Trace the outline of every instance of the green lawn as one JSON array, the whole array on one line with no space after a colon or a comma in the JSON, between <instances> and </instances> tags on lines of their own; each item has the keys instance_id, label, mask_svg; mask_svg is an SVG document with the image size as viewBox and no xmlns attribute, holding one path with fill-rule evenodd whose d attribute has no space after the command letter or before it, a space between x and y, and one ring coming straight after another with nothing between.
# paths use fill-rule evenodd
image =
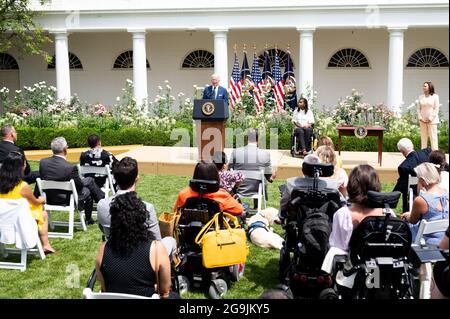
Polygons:
<instances>
[{"instance_id":1,"label":"green lawn","mask_svg":"<svg viewBox=\"0 0 450 319\"><path fill-rule=\"evenodd\" d=\"M56 254L50 255L43 261L34 256L28 256L28 269L24 272L13 270L0 270L0 298L81 298L83 289L94 266L94 261L98 247L101 242L101 233L97 225L89 225L87 233L76 229L73 240L61 239L51 239L52 246L57 250ZM245 273L240 282L233 284L226 297L234 299L245 298L257 298L264 290L273 287L277 284L278 264L279 254L277 250L263 249L250 244L250 254L247 261ZM166 176L143 174L140 179L138 187L138 193L142 199L154 204L158 214L164 211L170 211L178 192L188 184L189 177L177 176ZM279 207L279 197L278 187L285 181L277 181L269 185L269 197L268 206ZM206 298L205 294L201 291L187 293L184 298ZM383 184L383 191L391 191L394 184ZM33 169L37 169L37 162L31 163ZM276 227L276 231L282 235L282 228ZM400 202L398 207L402 207Z\"/></svg>"}]
</instances>

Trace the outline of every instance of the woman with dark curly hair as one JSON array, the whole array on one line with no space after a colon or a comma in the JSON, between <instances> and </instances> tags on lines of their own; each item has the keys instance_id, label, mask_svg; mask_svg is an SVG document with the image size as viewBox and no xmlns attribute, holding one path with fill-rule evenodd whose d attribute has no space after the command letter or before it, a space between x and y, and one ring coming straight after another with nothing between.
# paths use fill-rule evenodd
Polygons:
<instances>
[{"instance_id":1,"label":"woman with dark curly hair","mask_svg":"<svg viewBox=\"0 0 450 319\"><path fill-rule=\"evenodd\" d=\"M30 205L30 210L31 214L38 224L38 229L39 235L45 254L54 253L55 251L49 243L48 234L48 217L47 212L43 209L43 205L45 202L45 198L41 196L38 198L35 197L31 188L23 179L26 166L25 156L22 153L15 151L8 154L0 168L0 198L7 199L16 199L25 198Z\"/></svg>"},{"instance_id":2,"label":"woman with dark curly hair","mask_svg":"<svg viewBox=\"0 0 450 319\"><path fill-rule=\"evenodd\" d=\"M115 197L110 207L111 222L110 235L108 241L100 246L96 261L96 272L103 292L110 292L131 294L151 297L156 292L163 298L169 298L171 283L171 273L170 263L166 249L160 242L154 239L146 224L148 212L144 203L137 196L136 192L129 192ZM159 287L157 287L157 276L159 280Z\"/></svg>"},{"instance_id":3,"label":"woman with dark curly hair","mask_svg":"<svg viewBox=\"0 0 450 319\"><path fill-rule=\"evenodd\" d=\"M351 170L347 186L348 200L352 205L349 207L345 206L339 209L333 216L333 222L332 231L329 239L330 247L335 247L348 252L348 246L353 230L361 223L363 219L369 216L383 216L383 208L373 208L369 206L367 193L370 190L378 192L382 189L379 177L375 169L369 165L359 165Z\"/></svg>"}]
</instances>

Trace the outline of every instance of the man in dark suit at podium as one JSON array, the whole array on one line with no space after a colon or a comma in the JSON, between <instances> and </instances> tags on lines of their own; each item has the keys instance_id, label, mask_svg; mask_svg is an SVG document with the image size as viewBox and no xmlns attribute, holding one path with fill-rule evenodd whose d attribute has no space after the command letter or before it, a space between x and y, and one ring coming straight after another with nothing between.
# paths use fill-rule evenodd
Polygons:
<instances>
[{"instance_id":1,"label":"man in dark suit at podium","mask_svg":"<svg viewBox=\"0 0 450 319\"><path fill-rule=\"evenodd\" d=\"M219 85L220 81L220 76L217 74L213 74L211 77L211 81L212 85L205 88L204 92L203 93L203 99L221 99L225 100L225 102L228 106L228 94L227 89Z\"/></svg>"}]
</instances>

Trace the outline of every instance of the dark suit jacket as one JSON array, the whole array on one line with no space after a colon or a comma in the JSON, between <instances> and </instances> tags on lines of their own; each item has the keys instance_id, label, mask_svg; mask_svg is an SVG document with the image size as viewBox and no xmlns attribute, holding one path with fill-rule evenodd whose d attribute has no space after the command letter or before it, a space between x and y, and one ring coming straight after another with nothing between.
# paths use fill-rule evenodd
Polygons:
<instances>
[{"instance_id":1,"label":"dark suit jacket","mask_svg":"<svg viewBox=\"0 0 450 319\"><path fill-rule=\"evenodd\" d=\"M52 157L41 159L39 167L40 177L42 180L63 181L68 181L72 178L74 180L78 194L80 195L83 188L83 184L79 176L77 166L73 165L68 162L63 158L58 156L52 156ZM67 193L63 192L58 192L50 190L46 192L47 198L47 203L58 205L67 203L68 198Z\"/></svg>"},{"instance_id":2,"label":"dark suit jacket","mask_svg":"<svg viewBox=\"0 0 450 319\"><path fill-rule=\"evenodd\" d=\"M217 95L217 99L221 99L225 100L225 101L228 106L228 93L226 89L224 87L220 86L219 85ZM203 99L215 99L214 94L214 92L211 85L206 88L203 93Z\"/></svg>"},{"instance_id":3,"label":"dark suit jacket","mask_svg":"<svg viewBox=\"0 0 450 319\"><path fill-rule=\"evenodd\" d=\"M8 155L11 152L16 151L22 153L24 156L24 151L13 143L6 141L1 141L0 144L0 163L2 163ZM26 168L24 174L25 175L29 175L31 171L28 161L26 161Z\"/></svg>"},{"instance_id":4,"label":"dark suit jacket","mask_svg":"<svg viewBox=\"0 0 450 319\"><path fill-rule=\"evenodd\" d=\"M407 196L408 190L408 175L416 176L414 169L416 167L420 164L428 161L428 157L431 151L430 147L419 151L415 151L411 152L399 166L398 171L399 177L393 191L398 191L402 192L403 196L403 210L405 211L409 210L408 200ZM414 193L416 191L414 188Z\"/></svg>"}]
</instances>

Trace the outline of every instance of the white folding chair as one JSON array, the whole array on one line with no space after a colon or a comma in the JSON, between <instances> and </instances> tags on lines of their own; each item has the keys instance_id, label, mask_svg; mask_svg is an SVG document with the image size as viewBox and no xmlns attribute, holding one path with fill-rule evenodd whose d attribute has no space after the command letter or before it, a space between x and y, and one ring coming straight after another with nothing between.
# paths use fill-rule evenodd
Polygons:
<instances>
[{"instance_id":1,"label":"white folding chair","mask_svg":"<svg viewBox=\"0 0 450 319\"><path fill-rule=\"evenodd\" d=\"M408 196L409 208L409 212L413 211L412 210L413 203L414 199L414 193L412 188L410 187L415 186L417 186L418 182L418 178L415 176L408 175Z\"/></svg>"},{"instance_id":2,"label":"white folding chair","mask_svg":"<svg viewBox=\"0 0 450 319\"><path fill-rule=\"evenodd\" d=\"M416 238L413 244L420 246L425 245L425 240L422 236L438 232L444 232L449 226L449 219L443 219L441 220L429 221L423 220L421 221ZM432 263L427 263L422 265L421 264L420 275L420 288L419 299L430 299L430 290L432 271Z\"/></svg>"},{"instance_id":3,"label":"white folding chair","mask_svg":"<svg viewBox=\"0 0 450 319\"><path fill-rule=\"evenodd\" d=\"M13 269L25 271L27 267L27 257L28 253L38 254L42 260L45 259L45 254L39 237L37 224L31 215L29 203L26 199L10 200L12 199L0 199L0 255L7 257L9 253L20 253L21 257L20 262L0 262L0 269ZM16 244L16 248L8 247L4 245ZM17 242L20 237L20 243Z\"/></svg>"},{"instance_id":4,"label":"white folding chair","mask_svg":"<svg viewBox=\"0 0 450 319\"><path fill-rule=\"evenodd\" d=\"M68 226L68 232L49 232L47 236L55 238L64 238L73 239L74 226L81 226L84 232L87 230L85 222L84 212L78 209L78 195L75 184L72 178L70 181L56 181L42 180L37 177L36 183L41 195L45 194L45 190L58 190L70 192L70 200L68 205L55 205L45 204L43 208L47 211L49 218L49 224L50 228L54 228L54 226ZM54 221L51 218L51 211L61 211L69 213L69 221ZM75 222L74 219L75 210L79 212L80 222Z\"/></svg>"},{"instance_id":5,"label":"white folding chair","mask_svg":"<svg viewBox=\"0 0 450 319\"><path fill-rule=\"evenodd\" d=\"M137 295L130 294L116 293L100 293L102 292L97 293L92 291L91 288L85 288L83 291L83 295L85 299L160 299L158 298L152 297L148 297Z\"/></svg>"},{"instance_id":6,"label":"white folding chair","mask_svg":"<svg viewBox=\"0 0 450 319\"><path fill-rule=\"evenodd\" d=\"M240 170L240 171L244 176L246 180L251 179L259 181L258 192L252 195L248 196L243 196L239 195L240 198L246 198L257 199L258 201L257 213L260 213L263 206L265 210L266 208L266 204L265 185L265 181L264 170L262 169L258 171L248 170ZM254 209L249 209L250 211L254 211Z\"/></svg>"},{"instance_id":7,"label":"white folding chair","mask_svg":"<svg viewBox=\"0 0 450 319\"><path fill-rule=\"evenodd\" d=\"M102 177L106 177L106 180L104 185L101 189L105 194L105 198L110 197L109 193L111 193L111 197L115 195L115 191L113 183L113 178L111 172L110 166L108 165L103 166L105 167L91 166L82 166L79 164L77 165L80 178L84 178L86 174L94 174L97 176Z\"/></svg>"}]
</instances>

